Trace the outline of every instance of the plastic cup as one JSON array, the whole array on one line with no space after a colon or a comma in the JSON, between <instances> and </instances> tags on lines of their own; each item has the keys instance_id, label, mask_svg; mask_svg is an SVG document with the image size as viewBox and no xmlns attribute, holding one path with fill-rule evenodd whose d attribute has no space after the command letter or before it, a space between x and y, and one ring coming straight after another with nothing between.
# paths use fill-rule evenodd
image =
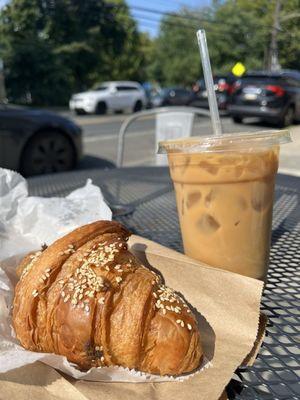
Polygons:
<instances>
[{"instance_id":1,"label":"plastic cup","mask_svg":"<svg viewBox=\"0 0 300 400\"><path fill-rule=\"evenodd\" d=\"M159 152L168 154L170 172L175 188L178 212L185 254L210 265L247 276L265 281L267 275L270 245L275 177L278 169L279 145L291 141L289 131L263 131L254 133L230 134L219 136L185 138L160 143Z\"/></svg>"}]
</instances>

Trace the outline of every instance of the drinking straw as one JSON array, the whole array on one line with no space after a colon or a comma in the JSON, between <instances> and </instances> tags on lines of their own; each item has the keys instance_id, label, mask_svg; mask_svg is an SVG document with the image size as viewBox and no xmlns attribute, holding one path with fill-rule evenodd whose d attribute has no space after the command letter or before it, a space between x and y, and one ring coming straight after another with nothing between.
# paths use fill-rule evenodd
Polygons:
<instances>
[{"instance_id":1,"label":"drinking straw","mask_svg":"<svg viewBox=\"0 0 300 400\"><path fill-rule=\"evenodd\" d=\"M200 53L202 63L203 71L206 87L210 112L213 131L213 135L222 135L222 128L218 108L216 96L214 88L214 84L212 74L210 61L206 37L205 30L201 29L197 31L197 37Z\"/></svg>"}]
</instances>

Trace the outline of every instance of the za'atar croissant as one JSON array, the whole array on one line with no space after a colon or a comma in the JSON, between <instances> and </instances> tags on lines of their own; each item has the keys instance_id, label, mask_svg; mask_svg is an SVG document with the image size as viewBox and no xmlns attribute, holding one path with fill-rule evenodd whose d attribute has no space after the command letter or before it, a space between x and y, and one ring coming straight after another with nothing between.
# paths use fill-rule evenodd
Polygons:
<instances>
[{"instance_id":1,"label":"za'atar croissant","mask_svg":"<svg viewBox=\"0 0 300 400\"><path fill-rule=\"evenodd\" d=\"M182 297L164 285L161 277L146 267L128 250L127 241L130 234L127 229L117 222L98 221L79 228L68 234L41 251L26 256L19 266L20 279L16 287L13 308L13 323L16 334L23 347L32 351L52 353L63 355L84 370L94 367L107 366L121 366L154 374L167 375L177 375L192 371L200 365L203 355L196 319L193 313Z\"/></svg>"}]
</instances>

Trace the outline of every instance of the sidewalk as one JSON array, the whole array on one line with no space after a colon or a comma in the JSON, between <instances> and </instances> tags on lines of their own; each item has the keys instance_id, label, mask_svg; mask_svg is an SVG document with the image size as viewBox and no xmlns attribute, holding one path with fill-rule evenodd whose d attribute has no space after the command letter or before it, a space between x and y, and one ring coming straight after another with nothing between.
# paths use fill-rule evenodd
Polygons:
<instances>
[{"instance_id":1,"label":"sidewalk","mask_svg":"<svg viewBox=\"0 0 300 400\"><path fill-rule=\"evenodd\" d=\"M292 125L289 129L293 141L290 143L282 145L280 152L280 156L279 173L283 173L300 177L300 124L296 125Z\"/></svg>"}]
</instances>

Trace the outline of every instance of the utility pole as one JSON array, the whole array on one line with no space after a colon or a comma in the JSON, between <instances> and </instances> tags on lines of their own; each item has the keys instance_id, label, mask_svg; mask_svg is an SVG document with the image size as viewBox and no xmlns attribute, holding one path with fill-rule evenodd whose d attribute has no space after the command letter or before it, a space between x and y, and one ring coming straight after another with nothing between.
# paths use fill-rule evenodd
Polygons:
<instances>
[{"instance_id":1,"label":"utility pole","mask_svg":"<svg viewBox=\"0 0 300 400\"><path fill-rule=\"evenodd\" d=\"M273 25L271 35L271 40L269 53L268 62L268 70L273 71L279 70L280 66L278 58L278 44L277 37L278 31L280 28L280 16L281 4L281 0L276 0L275 8L274 12Z\"/></svg>"}]
</instances>

